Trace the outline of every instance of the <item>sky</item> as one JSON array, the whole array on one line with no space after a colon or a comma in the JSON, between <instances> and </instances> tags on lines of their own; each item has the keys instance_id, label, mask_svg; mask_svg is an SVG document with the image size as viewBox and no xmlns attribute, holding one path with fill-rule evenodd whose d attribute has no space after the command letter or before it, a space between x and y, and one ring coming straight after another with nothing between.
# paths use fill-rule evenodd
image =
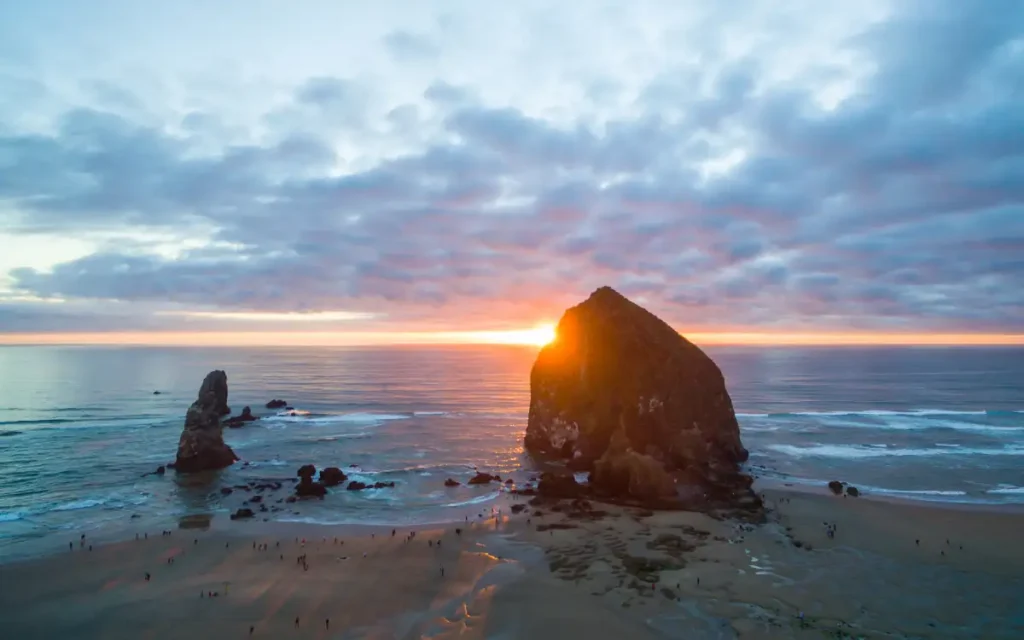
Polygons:
<instances>
[{"instance_id":1,"label":"sky","mask_svg":"<svg viewBox=\"0 0 1024 640\"><path fill-rule=\"evenodd\" d=\"M365 336L521 332L552 322L599 286L610 285L686 333L755 336L946 336L1024 340L1024 4L1018 0L774 1L386 1L372 3L247 1L142 3L129 0L0 2L0 342L52 336L191 334L272 336Z\"/></svg>"}]
</instances>

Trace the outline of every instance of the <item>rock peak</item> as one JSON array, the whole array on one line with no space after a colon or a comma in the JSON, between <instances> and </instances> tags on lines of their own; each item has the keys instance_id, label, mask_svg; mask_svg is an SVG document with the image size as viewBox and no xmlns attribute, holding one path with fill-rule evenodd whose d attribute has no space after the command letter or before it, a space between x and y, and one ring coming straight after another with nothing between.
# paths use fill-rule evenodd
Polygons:
<instances>
[{"instance_id":1,"label":"rock peak","mask_svg":"<svg viewBox=\"0 0 1024 640\"><path fill-rule=\"evenodd\" d=\"M209 373L203 380L195 402L188 409L183 430L180 439L174 467L178 472L190 472L220 469L233 464L238 458L231 448L224 443L220 417L231 413L227 403L228 389L226 373L220 369Z\"/></svg>"},{"instance_id":2,"label":"rock peak","mask_svg":"<svg viewBox=\"0 0 1024 640\"><path fill-rule=\"evenodd\" d=\"M558 325L558 339L541 350L531 372L531 399L525 445L532 454L566 460L573 469L594 470L592 481L610 492L641 500L666 497L675 491L670 473L680 476L702 496L712 493L712 485L729 485L747 454L740 441L739 428L722 373L710 357L666 323L610 287L601 287L579 304L565 311Z\"/></svg>"}]
</instances>

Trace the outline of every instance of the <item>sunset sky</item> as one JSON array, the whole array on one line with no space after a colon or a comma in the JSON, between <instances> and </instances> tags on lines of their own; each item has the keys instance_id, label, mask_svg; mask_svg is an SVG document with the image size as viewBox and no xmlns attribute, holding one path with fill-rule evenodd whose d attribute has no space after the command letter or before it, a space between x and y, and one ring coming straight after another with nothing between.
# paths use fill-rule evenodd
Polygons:
<instances>
[{"instance_id":1,"label":"sunset sky","mask_svg":"<svg viewBox=\"0 0 1024 640\"><path fill-rule=\"evenodd\" d=\"M1024 4L1018 0L913 0L838 2L532 1L226 2L0 1L0 341L196 341L202 331L240 342L521 341L536 341L567 307L609 284L688 334L735 342L1024 342Z\"/></svg>"}]
</instances>

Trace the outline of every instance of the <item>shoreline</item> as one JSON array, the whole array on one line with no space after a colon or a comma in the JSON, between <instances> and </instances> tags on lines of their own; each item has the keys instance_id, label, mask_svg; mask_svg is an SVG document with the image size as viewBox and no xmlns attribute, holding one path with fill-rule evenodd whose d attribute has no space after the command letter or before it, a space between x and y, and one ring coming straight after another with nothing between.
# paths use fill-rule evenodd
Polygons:
<instances>
[{"instance_id":1,"label":"shoreline","mask_svg":"<svg viewBox=\"0 0 1024 640\"><path fill-rule=\"evenodd\" d=\"M1024 523L1022 512L957 509L764 488L770 507L765 524L752 525L685 511L651 511L594 503L582 512L530 506L517 515L502 506L502 516L440 526L404 527L344 527L303 523L226 522L206 530L175 529L168 535L98 544L91 553L78 547L41 558L0 564L5 584L19 584L0 595L0 615L16 637L155 638L206 635L245 636L251 623L257 637L497 637L562 638L566 637L793 638L844 637L1015 638L1023 623L1015 596L1024 586L1024 550L1012 543ZM210 600L199 595L226 584L231 592ZM823 522L836 523L836 538L826 537ZM302 553L309 556L308 571L295 562ZM266 552L251 548L267 542Z\"/></svg>"},{"instance_id":2,"label":"shoreline","mask_svg":"<svg viewBox=\"0 0 1024 640\"><path fill-rule=\"evenodd\" d=\"M373 523L351 522L319 522L314 515L289 515L282 518L262 520L266 514L257 511L253 518L235 522L228 518L235 508L229 507L209 512L174 516L149 516L136 520L126 512L123 518L105 520L94 529L85 531L88 538L104 545L129 540L137 533L156 532L163 530L196 530L228 533L242 528L260 532L282 531L306 527L342 532L346 535L368 535L381 531L454 526L477 520L493 508L507 512L516 501L513 495L501 489L496 489L497 494L487 500L444 509L447 513L439 513L416 522L387 522ZM826 486L758 475L753 486L755 493L813 496L874 503L879 502L907 508L954 512L1024 516L1024 502L983 503L952 500L932 500L865 490L856 498L835 497ZM27 538L0 548L0 565L36 560L64 552L66 541L76 540L84 531L76 528L63 536L58 532L50 532L35 538ZM524 496L519 501L524 502L530 498ZM205 520L208 524L197 524Z\"/></svg>"}]
</instances>

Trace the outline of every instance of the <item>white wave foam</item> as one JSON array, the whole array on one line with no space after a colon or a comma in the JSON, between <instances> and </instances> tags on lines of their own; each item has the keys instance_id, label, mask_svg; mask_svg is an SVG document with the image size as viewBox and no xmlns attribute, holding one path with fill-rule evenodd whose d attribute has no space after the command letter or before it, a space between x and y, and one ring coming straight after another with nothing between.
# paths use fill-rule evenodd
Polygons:
<instances>
[{"instance_id":1,"label":"white wave foam","mask_svg":"<svg viewBox=\"0 0 1024 640\"><path fill-rule=\"evenodd\" d=\"M103 505L107 503L107 499L84 499L56 506L51 509L53 511L67 511L85 509Z\"/></svg>"},{"instance_id":2,"label":"white wave foam","mask_svg":"<svg viewBox=\"0 0 1024 640\"><path fill-rule=\"evenodd\" d=\"M312 425L348 424L368 426L375 426L388 421L410 419L410 414L381 414L361 412L342 414L312 414L308 412L301 412L295 411L266 417L262 419L265 423L291 423Z\"/></svg>"},{"instance_id":3,"label":"white wave foam","mask_svg":"<svg viewBox=\"0 0 1024 640\"><path fill-rule=\"evenodd\" d=\"M14 512L6 512L0 513L0 522L9 522L14 521L21 520L24 514L19 511Z\"/></svg>"},{"instance_id":4,"label":"white wave foam","mask_svg":"<svg viewBox=\"0 0 1024 640\"><path fill-rule=\"evenodd\" d=\"M986 493L995 494L1024 494L1024 487L1020 487L1009 485L1000 485L996 488L987 490Z\"/></svg>"},{"instance_id":5,"label":"white wave foam","mask_svg":"<svg viewBox=\"0 0 1024 640\"><path fill-rule=\"evenodd\" d=\"M1024 446L1012 446L1000 448L945 448L911 449L858 445L828 445L820 444L808 446L801 446L782 444L771 444L766 447L776 452L793 457L824 457L850 459L882 457L924 457L950 455L1024 456Z\"/></svg>"},{"instance_id":6,"label":"white wave foam","mask_svg":"<svg viewBox=\"0 0 1024 640\"><path fill-rule=\"evenodd\" d=\"M932 409L926 408L900 411L896 410L868 409L864 410L805 411L764 413L736 413L736 417L751 418L780 418L797 416L806 417L844 417L867 416L876 417L899 416L966 416L970 415L979 416L987 415L991 412L984 410L966 410ZM1008 413L1024 413L1024 410L1012 410Z\"/></svg>"},{"instance_id":7,"label":"white wave foam","mask_svg":"<svg viewBox=\"0 0 1024 640\"><path fill-rule=\"evenodd\" d=\"M412 415L419 416L444 416L449 414L446 412L438 411L415 411Z\"/></svg>"},{"instance_id":8,"label":"white wave foam","mask_svg":"<svg viewBox=\"0 0 1024 640\"><path fill-rule=\"evenodd\" d=\"M441 506L446 507L451 507L449 508L468 506L489 502L499 497L500 491L483 495L464 501L445 504Z\"/></svg>"}]
</instances>

